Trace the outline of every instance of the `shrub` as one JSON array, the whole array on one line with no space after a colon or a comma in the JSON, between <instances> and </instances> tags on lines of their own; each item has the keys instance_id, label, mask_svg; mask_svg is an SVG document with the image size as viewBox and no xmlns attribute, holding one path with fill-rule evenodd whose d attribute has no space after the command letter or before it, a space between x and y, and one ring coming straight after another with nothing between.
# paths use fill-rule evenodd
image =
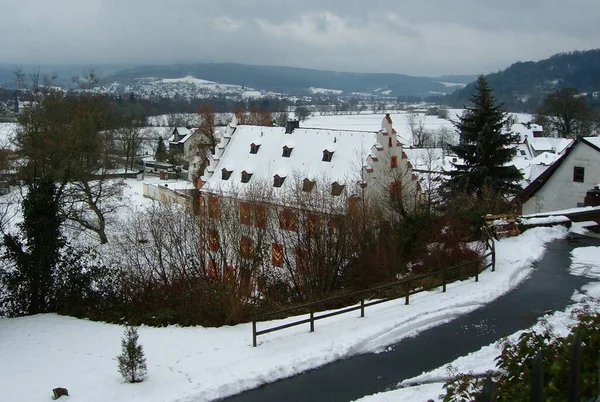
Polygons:
<instances>
[{"instance_id":1,"label":"shrub","mask_svg":"<svg viewBox=\"0 0 600 402\"><path fill-rule=\"evenodd\" d=\"M117 357L118 363L118 370L125 380L131 383L142 382L147 372L146 360L144 354L142 346L137 344L139 336L136 327L128 326L125 329L124 336L121 341L122 353Z\"/></svg>"}]
</instances>

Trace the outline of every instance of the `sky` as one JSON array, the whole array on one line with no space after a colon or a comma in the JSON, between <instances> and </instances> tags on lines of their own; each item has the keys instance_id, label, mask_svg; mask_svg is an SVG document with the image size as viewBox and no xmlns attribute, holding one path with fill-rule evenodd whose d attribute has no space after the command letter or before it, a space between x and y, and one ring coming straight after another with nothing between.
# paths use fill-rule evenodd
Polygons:
<instances>
[{"instance_id":1,"label":"sky","mask_svg":"<svg viewBox=\"0 0 600 402\"><path fill-rule=\"evenodd\" d=\"M475 74L499 71L517 61L540 60L559 52L600 48L600 30L596 29L600 6L600 1L594 0L287 0L0 0L0 63L35 64L165 64L177 62L233 62L269 65L280 65L342 71L402 73L412 75Z\"/></svg>"}]
</instances>

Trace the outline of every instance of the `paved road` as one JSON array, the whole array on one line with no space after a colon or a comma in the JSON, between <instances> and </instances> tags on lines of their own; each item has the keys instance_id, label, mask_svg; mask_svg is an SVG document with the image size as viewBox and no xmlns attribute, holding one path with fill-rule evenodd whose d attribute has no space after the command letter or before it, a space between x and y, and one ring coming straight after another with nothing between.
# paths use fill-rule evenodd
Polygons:
<instances>
[{"instance_id":1,"label":"paved road","mask_svg":"<svg viewBox=\"0 0 600 402\"><path fill-rule=\"evenodd\" d=\"M576 236L568 240L557 240L549 244L546 253L536 265L532 276L513 291L481 308L447 323L428 330L413 338L406 339L393 346L391 351L386 353L357 355L244 393L225 399L227 401L244 402L259 401L264 402L325 401L329 402L348 401L379 392L394 386L399 382L443 365L517 331L531 326L543 312L550 310L563 310L571 303L570 298L574 291L590 280L568 274L571 249L582 246L600 245L600 240Z\"/></svg>"}]
</instances>

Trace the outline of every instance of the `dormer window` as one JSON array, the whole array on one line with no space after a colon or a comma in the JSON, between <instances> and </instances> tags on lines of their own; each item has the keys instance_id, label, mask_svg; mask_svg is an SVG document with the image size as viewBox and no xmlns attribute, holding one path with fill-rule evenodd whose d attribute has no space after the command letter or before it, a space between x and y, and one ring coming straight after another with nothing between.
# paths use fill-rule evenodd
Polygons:
<instances>
[{"instance_id":1,"label":"dormer window","mask_svg":"<svg viewBox=\"0 0 600 402\"><path fill-rule=\"evenodd\" d=\"M327 162L331 162L334 152L328 151L329 150L324 150L323 153L322 161Z\"/></svg>"},{"instance_id":2,"label":"dormer window","mask_svg":"<svg viewBox=\"0 0 600 402\"><path fill-rule=\"evenodd\" d=\"M250 143L250 153L253 154L257 154L258 151L260 147L260 144L256 144L252 143L251 145Z\"/></svg>"},{"instance_id":3,"label":"dormer window","mask_svg":"<svg viewBox=\"0 0 600 402\"><path fill-rule=\"evenodd\" d=\"M302 190L305 192L310 192L314 188L316 181L312 181L307 178L306 177L303 181L303 186Z\"/></svg>"},{"instance_id":4,"label":"dormer window","mask_svg":"<svg viewBox=\"0 0 600 402\"><path fill-rule=\"evenodd\" d=\"M244 183L248 183L251 178L253 174L254 173L248 173L247 171L243 171L241 174L241 182Z\"/></svg>"},{"instance_id":5,"label":"dormer window","mask_svg":"<svg viewBox=\"0 0 600 402\"><path fill-rule=\"evenodd\" d=\"M291 155L293 148L287 147L289 146L284 146L283 148L282 157L288 157L288 159Z\"/></svg>"},{"instance_id":6,"label":"dormer window","mask_svg":"<svg viewBox=\"0 0 600 402\"><path fill-rule=\"evenodd\" d=\"M275 175L274 178L273 187L281 187L284 182L286 177L282 177L278 175Z\"/></svg>"},{"instance_id":7,"label":"dormer window","mask_svg":"<svg viewBox=\"0 0 600 402\"><path fill-rule=\"evenodd\" d=\"M331 191L331 195L336 196L340 196L343 191L345 187L345 185L342 185L336 182L335 181L332 185Z\"/></svg>"},{"instance_id":8,"label":"dormer window","mask_svg":"<svg viewBox=\"0 0 600 402\"><path fill-rule=\"evenodd\" d=\"M223 168L222 171L222 180L228 180L230 177L233 171L230 171L225 168Z\"/></svg>"}]
</instances>

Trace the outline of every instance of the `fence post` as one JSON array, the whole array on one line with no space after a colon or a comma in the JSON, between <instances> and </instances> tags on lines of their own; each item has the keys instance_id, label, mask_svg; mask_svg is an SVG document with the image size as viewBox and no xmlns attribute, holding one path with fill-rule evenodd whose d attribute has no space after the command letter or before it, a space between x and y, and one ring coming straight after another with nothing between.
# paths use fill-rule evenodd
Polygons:
<instances>
[{"instance_id":1,"label":"fence post","mask_svg":"<svg viewBox=\"0 0 600 402\"><path fill-rule=\"evenodd\" d=\"M577 331L570 347L569 372L570 370L569 379L568 402L579 402L580 398L580 387L581 365L581 339L580 335Z\"/></svg>"},{"instance_id":2,"label":"fence post","mask_svg":"<svg viewBox=\"0 0 600 402\"><path fill-rule=\"evenodd\" d=\"M407 281L405 299L405 305L409 305L410 286L410 281Z\"/></svg>"},{"instance_id":3,"label":"fence post","mask_svg":"<svg viewBox=\"0 0 600 402\"><path fill-rule=\"evenodd\" d=\"M478 266L476 262L474 262L473 265L474 265L475 273L475 282L478 282L479 280L479 273Z\"/></svg>"},{"instance_id":4,"label":"fence post","mask_svg":"<svg viewBox=\"0 0 600 402\"><path fill-rule=\"evenodd\" d=\"M491 241L492 261L492 272L495 272L496 261L495 252L495 243L493 238L491 238L490 241Z\"/></svg>"},{"instance_id":5,"label":"fence post","mask_svg":"<svg viewBox=\"0 0 600 402\"><path fill-rule=\"evenodd\" d=\"M310 331L311 333L314 332L314 312L311 311L310 314Z\"/></svg>"},{"instance_id":6,"label":"fence post","mask_svg":"<svg viewBox=\"0 0 600 402\"><path fill-rule=\"evenodd\" d=\"M257 347L257 343L256 326L256 321L254 318L252 321L252 327L253 343L253 347Z\"/></svg>"},{"instance_id":7,"label":"fence post","mask_svg":"<svg viewBox=\"0 0 600 402\"><path fill-rule=\"evenodd\" d=\"M447 279L446 270L444 270L443 273L443 292L446 292L447 290Z\"/></svg>"},{"instance_id":8,"label":"fence post","mask_svg":"<svg viewBox=\"0 0 600 402\"><path fill-rule=\"evenodd\" d=\"M365 298L361 299L361 316L359 317L363 318L364 316L364 299Z\"/></svg>"},{"instance_id":9,"label":"fence post","mask_svg":"<svg viewBox=\"0 0 600 402\"><path fill-rule=\"evenodd\" d=\"M536 355L534 359L531 379L531 383L530 402L543 402L543 386L544 382L543 377L543 356L541 350L536 353Z\"/></svg>"}]
</instances>

